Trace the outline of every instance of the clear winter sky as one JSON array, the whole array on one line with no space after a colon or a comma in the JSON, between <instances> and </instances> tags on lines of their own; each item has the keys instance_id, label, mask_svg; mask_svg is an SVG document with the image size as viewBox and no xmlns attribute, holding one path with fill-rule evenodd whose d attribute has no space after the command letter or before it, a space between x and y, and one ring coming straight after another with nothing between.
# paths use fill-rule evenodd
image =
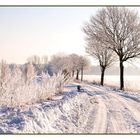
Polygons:
<instances>
[{"instance_id":1,"label":"clear winter sky","mask_svg":"<svg viewBox=\"0 0 140 140\"><path fill-rule=\"evenodd\" d=\"M15 7L9 8L4 8L0 7L0 60L3 59L10 63L25 63L27 58L28 57L35 54L41 56L45 55L50 56L57 53L64 53L66 54L75 53L83 55L87 55L85 52L85 47L84 34L82 31L83 24L88 21L91 15L94 15L99 7L62 7L43 7L35 8L37 7L29 8L20 8L22 7L14 8Z\"/></svg>"}]
</instances>

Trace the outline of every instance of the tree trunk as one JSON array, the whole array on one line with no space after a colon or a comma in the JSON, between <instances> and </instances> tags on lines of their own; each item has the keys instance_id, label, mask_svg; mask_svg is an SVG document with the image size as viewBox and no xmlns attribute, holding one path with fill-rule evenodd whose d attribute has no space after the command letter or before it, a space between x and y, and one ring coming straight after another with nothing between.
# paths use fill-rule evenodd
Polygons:
<instances>
[{"instance_id":1,"label":"tree trunk","mask_svg":"<svg viewBox=\"0 0 140 140\"><path fill-rule=\"evenodd\" d=\"M77 70L76 76L76 80L79 80L79 72L81 71Z\"/></svg>"},{"instance_id":2,"label":"tree trunk","mask_svg":"<svg viewBox=\"0 0 140 140\"><path fill-rule=\"evenodd\" d=\"M124 90L124 69L123 62L124 61L120 60L120 90Z\"/></svg>"},{"instance_id":3,"label":"tree trunk","mask_svg":"<svg viewBox=\"0 0 140 140\"><path fill-rule=\"evenodd\" d=\"M81 81L83 81L83 66L81 69Z\"/></svg>"},{"instance_id":4,"label":"tree trunk","mask_svg":"<svg viewBox=\"0 0 140 140\"><path fill-rule=\"evenodd\" d=\"M72 70L72 77L74 77L74 72L76 71Z\"/></svg>"},{"instance_id":5,"label":"tree trunk","mask_svg":"<svg viewBox=\"0 0 140 140\"><path fill-rule=\"evenodd\" d=\"M104 78L105 68L103 66L101 69L101 83L100 83L103 87L104 83Z\"/></svg>"}]
</instances>

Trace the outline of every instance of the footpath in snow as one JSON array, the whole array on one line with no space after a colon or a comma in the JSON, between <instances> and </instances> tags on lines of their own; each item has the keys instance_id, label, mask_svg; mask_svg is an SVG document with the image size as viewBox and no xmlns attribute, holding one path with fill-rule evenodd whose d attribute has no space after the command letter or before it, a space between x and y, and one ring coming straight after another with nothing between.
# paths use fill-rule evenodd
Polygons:
<instances>
[{"instance_id":1,"label":"footpath in snow","mask_svg":"<svg viewBox=\"0 0 140 140\"><path fill-rule=\"evenodd\" d=\"M33 105L21 107L20 108L0 107L0 133L44 133L48 134L53 133L113 133L140 133L140 94L136 93L130 93L113 90L109 88L100 86L83 83L79 84L82 86L83 90L82 92L77 92L77 82L65 87L69 90L62 95L55 97L51 100Z\"/></svg>"}]
</instances>

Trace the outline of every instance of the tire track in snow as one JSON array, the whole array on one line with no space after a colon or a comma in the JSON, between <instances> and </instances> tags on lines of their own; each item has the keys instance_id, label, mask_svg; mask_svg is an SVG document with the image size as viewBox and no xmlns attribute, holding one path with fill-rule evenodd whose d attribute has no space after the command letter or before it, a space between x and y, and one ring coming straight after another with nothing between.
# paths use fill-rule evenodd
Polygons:
<instances>
[{"instance_id":1,"label":"tire track in snow","mask_svg":"<svg viewBox=\"0 0 140 140\"><path fill-rule=\"evenodd\" d=\"M107 111L106 106L103 101L102 98L98 97L98 102L99 100L97 114L95 118L95 122L94 120L95 123L93 128L92 133L97 133L95 132L101 133L105 133L106 132L107 124Z\"/></svg>"},{"instance_id":2,"label":"tire track in snow","mask_svg":"<svg viewBox=\"0 0 140 140\"><path fill-rule=\"evenodd\" d=\"M91 105L87 112L86 116L83 123L82 121L80 126L82 129L81 133L91 133L94 125L94 122L97 110L97 105L96 107L94 103L91 103Z\"/></svg>"},{"instance_id":3,"label":"tire track in snow","mask_svg":"<svg viewBox=\"0 0 140 140\"><path fill-rule=\"evenodd\" d=\"M122 113L124 117L124 119L127 123L127 126L129 130L129 132L138 133L140 133L140 111L135 107L137 106L133 106L135 105L130 102L132 101L128 101L124 98L126 97L122 97L119 95L115 94L111 94L111 96L118 100L119 103L123 105L124 105L125 109Z\"/></svg>"},{"instance_id":4,"label":"tire track in snow","mask_svg":"<svg viewBox=\"0 0 140 140\"><path fill-rule=\"evenodd\" d=\"M96 117L95 124L95 130L94 128L93 133L106 133L108 132L113 133L117 132L118 133L124 133L128 132L125 127L123 119L123 115L122 117L120 110L122 109L119 109L124 107L122 105L120 108L116 108L116 104L118 104L118 102L113 99L115 98L110 98L112 97L108 96L107 92L103 91L105 90L99 89L98 91L98 88L91 87L88 86L88 90L90 88L90 92L92 90L96 92L98 94L96 95L100 100L100 107L99 105L98 110L100 110ZM118 121L117 117L121 119ZM100 96L97 95L99 94Z\"/></svg>"},{"instance_id":5,"label":"tire track in snow","mask_svg":"<svg viewBox=\"0 0 140 140\"><path fill-rule=\"evenodd\" d=\"M136 110L136 106L135 106L130 102L132 101L128 101L124 98L126 97L120 97L120 95L113 94L110 96L112 96L117 99L118 99L120 103L124 104L125 107L130 111L132 115L135 119L136 120L140 122L140 118L139 115L140 117L140 112L137 108ZM140 107L140 106L139 105L139 107Z\"/></svg>"},{"instance_id":6,"label":"tire track in snow","mask_svg":"<svg viewBox=\"0 0 140 140\"><path fill-rule=\"evenodd\" d=\"M91 133L104 133L106 132L107 124L107 111L106 106L101 95L97 93L96 92L96 96L94 92L96 91L94 90L96 89L92 89L94 88L90 86L86 87L84 87L87 91L86 93L90 96L92 96L93 93L93 97L95 95L94 99L95 97L96 108L96 113L94 117L95 118L88 116L88 120L91 122L92 119L92 123L93 122L91 127L92 127ZM86 128L88 127L86 126L85 126Z\"/></svg>"},{"instance_id":7,"label":"tire track in snow","mask_svg":"<svg viewBox=\"0 0 140 140\"><path fill-rule=\"evenodd\" d=\"M120 102L111 96L109 95L111 94L107 94L105 97L106 99L104 100L106 103L108 115L108 119L107 121L108 125L107 129L107 133L127 133L129 132L126 126L127 126L127 124L125 120L124 119L123 113L122 113L124 110L125 106L121 104L120 103Z\"/></svg>"},{"instance_id":8,"label":"tire track in snow","mask_svg":"<svg viewBox=\"0 0 140 140\"><path fill-rule=\"evenodd\" d=\"M94 121L95 122L94 125L92 132L95 133L135 133L140 132L140 128L138 125L140 124L140 114L139 110L134 107L134 105L132 105L130 101L128 101L124 100L127 98L121 96L116 92L111 93L111 91L107 90L103 90L106 88L100 88L84 84L82 85L88 92L85 92L89 94L89 95L93 95L92 94L98 98L99 102L99 104L97 110L98 110ZM136 126L133 125L136 124ZM138 126L138 129L137 127Z\"/></svg>"}]
</instances>

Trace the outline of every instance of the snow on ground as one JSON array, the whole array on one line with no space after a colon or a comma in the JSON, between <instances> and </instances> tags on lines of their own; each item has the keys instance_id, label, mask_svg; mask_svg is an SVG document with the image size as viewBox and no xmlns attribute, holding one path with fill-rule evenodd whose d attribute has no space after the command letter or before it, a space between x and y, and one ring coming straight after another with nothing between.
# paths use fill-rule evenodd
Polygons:
<instances>
[{"instance_id":1,"label":"snow on ground","mask_svg":"<svg viewBox=\"0 0 140 140\"><path fill-rule=\"evenodd\" d=\"M92 85L88 83L73 83L73 84L66 86L67 91L62 95L57 96L52 99L54 100L49 100L45 102L39 103L33 105L16 108L4 107L0 107L0 133L140 133L140 94L136 93L131 93L119 91L108 87L104 87L96 85ZM80 92L77 92L77 84L81 85L84 91Z\"/></svg>"},{"instance_id":2,"label":"snow on ground","mask_svg":"<svg viewBox=\"0 0 140 140\"><path fill-rule=\"evenodd\" d=\"M131 91L129 90L134 91L139 91L140 93L140 84L139 86L140 80L140 76L138 75L124 75L124 81L125 89ZM106 85L119 88L120 83L120 79L119 75L105 75L104 80L105 85ZM100 75L84 75L84 80L86 80L90 81L94 83L95 82L100 83Z\"/></svg>"}]
</instances>

